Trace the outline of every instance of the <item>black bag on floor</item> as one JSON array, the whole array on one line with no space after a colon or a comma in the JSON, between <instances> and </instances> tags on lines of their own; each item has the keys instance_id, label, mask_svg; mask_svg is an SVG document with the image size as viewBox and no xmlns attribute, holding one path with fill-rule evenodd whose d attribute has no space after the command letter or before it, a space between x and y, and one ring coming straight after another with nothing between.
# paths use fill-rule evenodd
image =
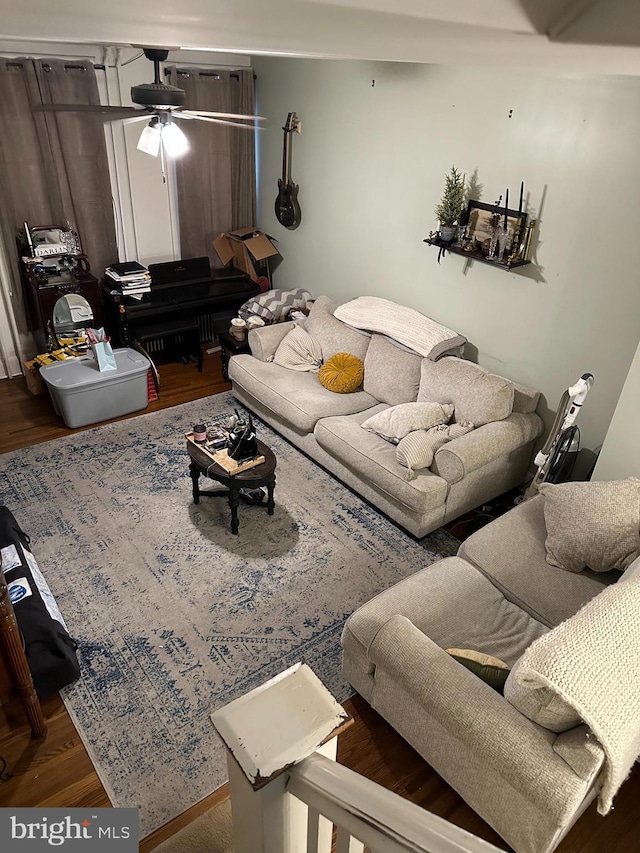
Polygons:
<instances>
[{"instance_id":1,"label":"black bag on floor","mask_svg":"<svg viewBox=\"0 0 640 853\"><path fill-rule=\"evenodd\" d=\"M29 549L29 539L6 506L0 506L0 548L2 552L2 568L9 591L9 595L23 639L26 656L38 696L42 699L56 692L80 678L80 669L76 653L77 643L70 636L58 617L59 611L51 593Z\"/></svg>"}]
</instances>

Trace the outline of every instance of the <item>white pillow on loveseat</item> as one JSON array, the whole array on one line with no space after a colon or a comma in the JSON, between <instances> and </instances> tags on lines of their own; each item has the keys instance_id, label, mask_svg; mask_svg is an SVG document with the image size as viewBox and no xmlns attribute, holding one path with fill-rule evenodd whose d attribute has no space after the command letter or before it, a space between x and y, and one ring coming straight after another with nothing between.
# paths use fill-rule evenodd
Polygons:
<instances>
[{"instance_id":1,"label":"white pillow on loveseat","mask_svg":"<svg viewBox=\"0 0 640 853\"><path fill-rule=\"evenodd\" d=\"M453 414L454 409L452 405L429 402L410 402L397 405L389 408L372 416L362 423L362 428L376 433L386 440L397 444L411 432L418 430L426 430L444 423L448 422Z\"/></svg>"}]
</instances>

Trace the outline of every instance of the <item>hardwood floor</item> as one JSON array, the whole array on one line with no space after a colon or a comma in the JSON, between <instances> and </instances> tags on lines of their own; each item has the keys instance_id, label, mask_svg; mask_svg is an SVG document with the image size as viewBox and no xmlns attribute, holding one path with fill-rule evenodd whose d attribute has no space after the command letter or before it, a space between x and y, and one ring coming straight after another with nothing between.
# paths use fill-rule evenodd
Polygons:
<instances>
[{"instance_id":1,"label":"hardwood floor","mask_svg":"<svg viewBox=\"0 0 640 853\"><path fill-rule=\"evenodd\" d=\"M55 696L43 704L49 728L48 738L40 742L32 740L19 703L14 700L0 708L0 780L10 773L9 781L0 781L0 807L15 806L110 806L109 800L61 700ZM356 722L340 738L337 760L354 770L503 849L506 845L477 815L364 700L356 696L345 704ZM562 853L619 853L638 850L636 806L640 793L640 773L635 771L618 794L613 812L606 818L599 817L593 804L557 849ZM55 414L47 395L31 396L23 379L0 381L0 409L3 413L0 453L82 431L67 429ZM231 387L222 380L219 353L205 357L203 373L198 375L194 365L169 364L161 366L161 396L146 411L154 411L223 391ZM139 850L146 853L207 809L226 799L227 789L223 787L142 841ZM453 531L460 536L465 527L463 522Z\"/></svg>"},{"instance_id":2,"label":"hardwood floor","mask_svg":"<svg viewBox=\"0 0 640 853\"><path fill-rule=\"evenodd\" d=\"M90 429L95 425L74 429L67 428L55 413L47 392L36 397L28 391L23 378L0 381L0 410L3 414L0 435L0 453L24 447ZM160 397L146 408L143 413L156 411L227 390L232 387L222 379L219 353L205 354L202 373L198 373L195 365L167 364L160 366ZM105 423L126 419L142 414L137 412Z\"/></svg>"}]
</instances>

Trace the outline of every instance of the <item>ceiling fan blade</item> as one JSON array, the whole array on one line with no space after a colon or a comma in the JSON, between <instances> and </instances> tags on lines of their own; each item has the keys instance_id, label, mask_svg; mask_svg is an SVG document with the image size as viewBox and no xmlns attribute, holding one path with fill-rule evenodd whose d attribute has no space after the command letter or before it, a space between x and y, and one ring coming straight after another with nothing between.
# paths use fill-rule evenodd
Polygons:
<instances>
[{"instance_id":1,"label":"ceiling fan blade","mask_svg":"<svg viewBox=\"0 0 640 853\"><path fill-rule=\"evenodd\" d=\"M266 129L263 127L257 126L219 119L211 118L197 114L187 114L183 111L171 114L173 118L192 120L196 120L225 125L238 128L261 131Z\"/></svg>"},{"instance_id":2,"label":"ceiling fan blade","mask_svg":"<svg viewBox=\"0 0 640 853\"><path fill-rule=\"evenodd\" d=\"M255 121L266 120L265 117L253 115L244 115L222 112L212 112L200 110L180 110L181 114L187 114L193 116L202 116L214 118L233 119L239 119Z\"/></svg>"},{"instance_id":3,"label":"ceiling fan blade","mask_svg":"<svg viewBox=\"0 0 640 853\"><path fill-rule=\"evenodd\" d=\"M134 115L140 114L142 111L133 107L123 107L102 105L80 104L41 104L32 106L33 112L85 112L100 113L108 116L125 118Z\"/></svg>"},{"instance_id":4,"label":"ceiling fan blade","mask_svg":"<svg viewBox=\"0 0 640 853\"><path fill-rule=\"evenodd\" d=\"M149 121L152 117L146 111L142 114L134 117L121 119L121 124L126 125L136 123L143 121ZM111 119L111 121L115 121L117 119Z\"/></svg>"}]
</instances>

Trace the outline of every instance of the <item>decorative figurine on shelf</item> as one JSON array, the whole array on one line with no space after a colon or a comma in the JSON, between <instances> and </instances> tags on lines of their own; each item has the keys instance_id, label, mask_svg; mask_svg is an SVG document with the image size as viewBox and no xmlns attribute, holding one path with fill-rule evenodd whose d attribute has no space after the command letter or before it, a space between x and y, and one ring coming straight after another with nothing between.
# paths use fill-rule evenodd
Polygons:
<instances>
[{"instance_id":1,"label":"decorative figurine on shelf","mask_svg":"<svg viewBox=\"0 0 640 853\"><path fill-rule=\"evenodd\" d=\"M498 247L499 251L498 256L498 262L502 263L506 251L508 256L512 243L513 233L503 226L501 226L499 230L498 239Z\"/></svg>"},{"instance_id":2,"label":"decorative figurine on shelf","mask_svg":"<svg viewBox=\"0 0 640 853\"><path fill-rule=\"evenodd\" d=\"M79 236L71 220L67 219L65 222L65 229L62 233L62 241L66 248L69 255L77 255L82 253L82 248Z\"/></svg>"},{"instance_id":3,"label":"decorative figurine on shelf","mask_svg":"<svg viewBox=\"0 0 640 853\"><path fill-rule=\"evenodd\" d=\"M443 243L453 243L456 237L457 229L463 209L465 192L465 176L460 173L454 165L445 177L445 189L441 200L434 211L439 222L439 235Z\"/></svg>"},{"instance_id":4,"label":"decorative figurine on shelf","mask_svg":"<svg viewBox=\"0 0 640 853\"><path fill-rule=\"evenodd\" d=\"M469 226L466 225L459 239L460 248L465 252L470 253L478 250L478 242L470 231Z\"/></svg>"},{"instance_id":5,"label":"decorative figurine on shelf","mask_svg":"<svg viewBox=\"0 0 640 853\"><path fill-rule=\"evenodd\" d=\"M494 259L496 248L498 244L499 236L501 228L501 215L497 211L498 206L502 198L502 195L495 204L495 206L487 224L486 229L491 236L483 241L482 248L488 259Z\"/></svg>"}]
</instances>

